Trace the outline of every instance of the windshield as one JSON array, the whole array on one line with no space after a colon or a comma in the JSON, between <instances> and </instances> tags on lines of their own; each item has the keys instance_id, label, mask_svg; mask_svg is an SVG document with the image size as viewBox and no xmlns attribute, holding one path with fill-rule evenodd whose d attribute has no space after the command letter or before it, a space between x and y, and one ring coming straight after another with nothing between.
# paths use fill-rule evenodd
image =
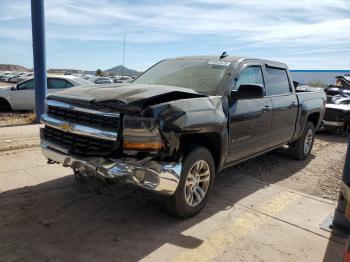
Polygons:
<instances>
[{"instance_id":1,"label":"windshield","mask_svg":"<svg viewBox=\"0 0 350 262\"><path fill-rule=\"evenodd\" d=\"M135 80L133 83L138 84L166 85L189 88L201 94L212 95L218 95L220 86L222 82L228 67L231 63L225 61L203 60L164 60L151 68Z\"/></svg>"}]
</instances>

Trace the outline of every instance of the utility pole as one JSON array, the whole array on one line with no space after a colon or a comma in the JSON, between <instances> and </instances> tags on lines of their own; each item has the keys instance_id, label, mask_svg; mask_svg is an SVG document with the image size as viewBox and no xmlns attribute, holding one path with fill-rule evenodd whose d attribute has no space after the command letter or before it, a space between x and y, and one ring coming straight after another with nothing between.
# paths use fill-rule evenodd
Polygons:
<instances>
[{"instance_id":1,"label":"utility pole","mask_svg":"<svg viewBox=\"0 0 350 262\"><path fill-rule=\"evenodd\" d=\"M123 47L122 62L122 76L124 76L124 65L125 59L124 61L125 57L125 44L126 34L124 31L123 42Z\"/></svg>"},{"instance_id":2,"label":"utility pole","mask_svg":"<svg viewBox=\"0 0 350 262\"><path fill-rule=\"evenodd\" d=\"M41 116L45 113L45 100L47 89L46 67L45 46L45 30L44 7L44 0L31 0L31 7L32 29L33 55L34 65L35 91L35 111L36 117L35 122L39 124Z\"/></svg>"},{"instance_id":3,"label":"utility pole","mask_svg":"<svg viewBox=\"0 0 350 262\"><path fill-rule=\"evenodd\" d=\"M348 233L350 232L350 135L348 138L348 145L347 150L344 167L340 190L337 207L335 211L333 222L333 226L334 225L340 229Z\"/></svg>"}]
</instances>

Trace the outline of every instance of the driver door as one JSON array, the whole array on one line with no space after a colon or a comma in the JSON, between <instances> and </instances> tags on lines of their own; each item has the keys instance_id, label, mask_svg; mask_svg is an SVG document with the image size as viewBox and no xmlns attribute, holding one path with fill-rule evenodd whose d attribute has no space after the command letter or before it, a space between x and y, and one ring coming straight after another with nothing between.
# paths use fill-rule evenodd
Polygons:
<instances>
[{"instance_id":1,"label":"driver door","mask_svg":"<svg viewBox=\"0 0 350 262\"><path fill-rule=\"evenodd\" d=\"M15 110L34 110L35 108L35 83L34 79L30 79L19 84L11 91L11 97L14 111Z\"/></svg>"},{"instance_id":2,"label":"driver door","mask_svg":"<svg viewBox=\"0 0 350 262\"><path fill-rule=\"evenodd\" d=\"M246 158L266 149L269 145L270 135L270 129L272 118L272 106L271 99L266 96L266 91L264 97L260 98L251 98L239 99L230 106L229 111L229 153L227 158L228 162L234 162ZM238 90L241 84L257 84L265 87L265 83L263 75L261 63L251 63L242 65L238 78L233 85L232 90Z\"/></svg>"}]
</instances>

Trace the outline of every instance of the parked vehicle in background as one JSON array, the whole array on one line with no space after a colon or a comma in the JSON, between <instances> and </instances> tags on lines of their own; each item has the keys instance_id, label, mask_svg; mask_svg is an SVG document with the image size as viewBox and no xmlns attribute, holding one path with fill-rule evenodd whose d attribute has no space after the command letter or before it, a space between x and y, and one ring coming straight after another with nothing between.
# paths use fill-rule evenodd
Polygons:
<instances>
[{"instance_id":1,"label":"parked vehicle in background","mask_svg":"<svg viewBox=\"0 0 350 262\"><path fill-rule=\"evenodd\" d=\"M181 217L193 216L202 210L206 203L215 178L215 174L225 168L282 146L288 144L292 158L303 160L310 155L313 145L315 131L322 121L325 108L326 97L324 92L296 92L286 65L276 62L238 57L203 57L186 57L164 60L149 69L130 84L119 84L118 88L108 87L100 88L95 86L83 88L78 87L52 94L47 97L48 107L47 114L41 118L45 126L41 131L41 142L43 153L49 159L48 163L61 163L72 168L77 177L95 176L110 181L122 181L164 195L161 200L163 207L171 213ZM84 115L84 120L75 120Z\"/></svg>"},{"instance_id":2,"label":"parked vehicle in background","mask_svg":"<svg viewBox=\"0 0 350 262\"><path fill-rule=\"evenodd\" d=\"M84 74L80 77L86 80L88 80L94 77L93 75L89 74Z\"/></svg>"},{"instance_id":3,"label":"parked vehicle in background","mask_svg":"<svg viewBox=\"0 0 350 262\"><path fill-rule=\"evenodd\" d=\"M35 106L35 82L33 77L29 79L12 86L4 87L0 87L0 111L23 110L34 110ZM56 75L52 76L47 76L47 90L48 94L75 86L87 85L92 83L78 77L72 76L65 76Z\"/></svg>"},{"instance_id":4,"label":"parked vehicle in background","mask_svg":"<svg viewBox=\"0 0 350 262\"><path fill-rule=\"evenodd\" d=\"M12 76L12 77L8 79L8 82L12 83L16 83L20 82L19 79L21 77L27 74L26 72L22 72L14 74L14 76Z\"/></svg>"},{"instance_id":5,"label":"parked vehicle in background","mask_svg":"<svg viewBox=\"0 0 350 262\"><path fill-rule=\"evenodd\" d=\"M343 135L347 135L350 131L350 77L346 75L344 76L337 76L335 85L328 86L325 90L327 97L327 101L326 110L323 122L324 129L330 131L334 131Z\"/></svg>"},{"instance_id":6,"label":"parked vehicle in background","mask_svg":"<svg viewBox=\"0 0 350 262\"><path fill-rule=\"evenodd\" d=\"M116 76L114 79L114 83L129 83L133 81L133 78L132 78L128 76Z\"/></svg>"},{"instance_id":7,"label":"parked vehicle in background","mask_svg":"<svg viewBox=\"0 0 350 262\"><path fill-rule=\"evenodd\" d=\"M328 103L326 106L326 111L323 122L324 129L328 131L334 131L339 133L343 135L347 135L350 131L350 105L348 104L332 104ZM349 100L345 101L349 103Z\"/></svg>"},{"instance_id":8,"label":"parked vehicle in background","mask_svg":"<svg viewBox=\"0 0 350 262\"><path fill-rule=\"evenodd\" d=\"M1 77L1 80L7 82L9 82L9 79L15 76L16 73L12 72L11 73L5 74Z\"/></svg>"},{"instance_id":9,"label":"parked vehicle in background","mask_svg":"<svg viewBox=\"0 0 350 262\"><path fill-rule=\"evenodd\" d=\"M344 98L345 97L341 97L339 98L334 100L334 104L339 105L350 105L350 97Z\"/></svg>"},{"instance_id":10,"label":"parked vehicle in background","mask_svg":"<svg viewBox=\"0 0 350 262\"><path fill-rule=\"evenodd\" d=\"M27 80L33 77L34 77L34 73L26 73L20 76L16 79L16 83L23 82L21 81Z\"/></svg>"},{"instance_id":11,"label":"parked vehicle in background","mask_svg":"<svg viewBox=\"0 0 350 262\"><path fill-rule=\"evenodd\" d=\"M111 78L107 77L99 77L95 79L93 79L93 83L96 84L112 84L113 82Z\"/></svg>"},{"instance_id":12,"label":"parked vehicle in background","mask_svg":"<svg viewBox=\"0 0 350 262\"><path fill-rule=\"evenodd\" d=\"M5 78L12 74L12 72L3 72L0 76L0 80L3 81L4 81Z\"/></svg>"}]
</instances>

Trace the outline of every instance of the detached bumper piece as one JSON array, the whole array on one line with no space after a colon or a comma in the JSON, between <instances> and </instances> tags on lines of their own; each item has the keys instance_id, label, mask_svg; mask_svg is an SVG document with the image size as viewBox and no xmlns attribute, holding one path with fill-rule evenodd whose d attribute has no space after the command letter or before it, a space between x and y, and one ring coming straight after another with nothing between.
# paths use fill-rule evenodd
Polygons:
<instances>
[{"instance_id":1,"label":"detached bumper piece","mask_svg":"<svg viewBox=\"0 0 350 262\"><path fill-rule=\"evenodd\" d=\"M161 194L170 195L174 194L178 186L182 167L181 163L156 161L151 160L147 161L139 161L133 158L113 159L109 159L101 157L81 157L67 154L67 150L42 139L41 142L42 151L46 158L50 160L70 167L79 172L85 173L86 175L95 176L106 179L115 180L135 185L145 189L157 192Z\"/></svg>"}]
</instances>

